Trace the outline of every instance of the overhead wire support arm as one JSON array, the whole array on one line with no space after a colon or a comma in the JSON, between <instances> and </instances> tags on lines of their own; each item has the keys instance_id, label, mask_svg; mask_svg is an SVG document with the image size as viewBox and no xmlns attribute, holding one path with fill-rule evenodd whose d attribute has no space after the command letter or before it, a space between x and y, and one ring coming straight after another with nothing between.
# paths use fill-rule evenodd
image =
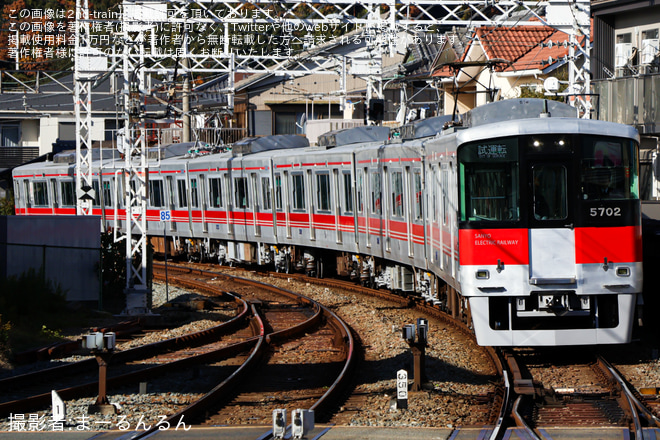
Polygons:
<instances>
[{"instance_id":1,"label":"overhead wire support arm","mask_svg":"<svg viewBox=\"0 0 660 440\"><path fill-rule=\"evenodd\" d=\"M356 58L328 57L323 47L350 44L349 36L371 39L365 45L375 57L392 56L396 51L397 33L410 28L428 33L435 26L531 26L548 25L569 35L572 43L568 61L573 94L571 99L587 118L590 114L589 91L589 0L358 0L338 2L334 0L222 0L123 0L119 36L111 42L112 62L122 62L124 78L124 121L127 139L124 159L127 259L133 262L128 269L127 288L142 292L147 289L146 258L147 143L144 135L145 121L140 106L146 96L151 96L150 83L146 84L147 75L165 76L173 73L181 60L181 66L187 65L185 75L226 74L226 109L233 112L236 74L269 74L297 76L311 74L342 74L340 103L345 104L347 74L355 74ZM87 0L76 0L76 35L75 88L77 143L76 188L79 193L78 214L91 214L93 203L85 189L92 186L91 153L91 81L108 71L107 59L91 45L90 24L107 20L90 18ZM291 51L282 50L282 41L292 37L303 38L329 26L328 41L307 40L291 45ZM189 45L167 40L178 27L185 27L184 35L209 38L202 43ZM383 88L382 72L373 72L366 63L363 78L373 77L367 89L381 96ZM250 42L238 43L240 36L267 38L261 46ZM105 61L105 67L96 73L94 65ZM281 40L266 40L269 36Z\"/></svg>"}]
</instances>

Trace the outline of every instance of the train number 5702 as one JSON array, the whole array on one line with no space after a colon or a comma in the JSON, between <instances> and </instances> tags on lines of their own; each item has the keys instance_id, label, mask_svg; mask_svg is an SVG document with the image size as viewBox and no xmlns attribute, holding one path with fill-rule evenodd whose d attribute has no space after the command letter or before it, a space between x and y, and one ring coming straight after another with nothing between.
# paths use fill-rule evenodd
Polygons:
<instances>
[{"instance_id":1,"label":"train number 5702","mask_svg":"<svg viewBox=\"0 0 660 440\"><path fill-rule=\"evenodd\" d=\"M621 207L607 207L609 208L601 207L591 207L590 210L590 217L617 217L621 216Z\"/></svg>"}]
</instances>

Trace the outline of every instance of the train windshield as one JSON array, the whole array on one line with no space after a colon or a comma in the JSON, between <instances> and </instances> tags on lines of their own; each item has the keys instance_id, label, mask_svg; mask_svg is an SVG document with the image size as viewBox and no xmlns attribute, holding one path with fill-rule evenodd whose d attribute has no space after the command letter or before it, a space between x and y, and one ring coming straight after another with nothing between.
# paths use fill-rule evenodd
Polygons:
<instances>
[{"instance_id":1,"label":"train windshield","mask_svg":"<svg viewBox=\"0 0 660 440\"><path fill-rule=\"evenodd\" d=\"M458 158L460 169L460 211L461 221L518 221L520 216L519 207L520 203L519 184L518 143L514 137L505 139L489 140L465 145L458 150Z\"/></svg>"},{"instance_id":2,"label":"train windshield","mask_svg":"<svg viewBox=\"0 0 660 440\"><path fill-rule=\"evenodd\" d=\"M582 152L580 160L580 182L582 199L587 200L620 199L634 199L638 197L637 184L638 171L635 144L629 140L598 137L588 137L584 136L582 144Z\"/></svg>"}]
</instances>

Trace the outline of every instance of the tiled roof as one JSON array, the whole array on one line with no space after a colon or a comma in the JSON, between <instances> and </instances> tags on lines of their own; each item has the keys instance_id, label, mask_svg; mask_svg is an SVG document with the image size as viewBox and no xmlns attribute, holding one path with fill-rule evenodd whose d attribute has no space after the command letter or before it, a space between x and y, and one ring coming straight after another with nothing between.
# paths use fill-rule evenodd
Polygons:
<instances>
[{"instance_id":1,"label":"tiled roof","mask_svg":"<svg viewBox=\"0 0 660 440\"><path fill-rule=\"evenodd\" d=\"M548 38L555 32L552 28L544 26L519 26L515 27L482 27L477 29L475 37L479 40L489 60L490 59L500 59L505 60L515 65L510 67L504 65L500 65L497 71L508 70L515 66L516 62L527 54L535 52L539 50L539 44Z\"/></svg>"},{"instance_id":2,"label":"tiled roof","mask_svg":"<svg viewBox=\"0 0 660 440\"><path fill-rule=\"evenodd\" d=\"M483 27L476 29L472 45L476 41L480 42L486 57L480 61L499 60L507 61L511 64L503 63L495 66L495 71L504 72L534 70L542 70L546 69L568 54L568 48L562 44L569 41L569 35L546 26L517 26L515 27ZM443 66L432 74L436 77L450 77L454 74L448 66ZM469 59L470 50L466 50L462 57L456 62L477 61L479 60ZM553 42L552 48L546 46L549 41ZM552 57L552 62L548 65L548 59Z\"/></svg>"}]
</instances>

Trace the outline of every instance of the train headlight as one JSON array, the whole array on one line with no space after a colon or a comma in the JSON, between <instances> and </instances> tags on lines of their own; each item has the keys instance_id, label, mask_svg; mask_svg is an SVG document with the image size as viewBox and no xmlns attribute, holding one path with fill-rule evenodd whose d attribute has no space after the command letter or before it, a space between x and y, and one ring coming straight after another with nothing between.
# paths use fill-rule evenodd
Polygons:
<instances>
[{"instance_id":1,"label":"train headlight","mask_svg":"<svg viewBox=\"0 0 660 440\"><path fill-rule=\"evenodd\" d=\"M476 279L485 280L489 279L489 271L487 270L477 270L476 273Z\"/></svg>"},{"instance_id":2,"label":"train headlight","mask_svg":"<svg viewBox=\"0 0 660 440\"><path fill-rule=\"evenodd\" d=\"M624 267L617 267L616 270L616 275L622 277L629 277L630 275L630 268L628 267L622 266Z\"/></svg>"}]
</instances>

